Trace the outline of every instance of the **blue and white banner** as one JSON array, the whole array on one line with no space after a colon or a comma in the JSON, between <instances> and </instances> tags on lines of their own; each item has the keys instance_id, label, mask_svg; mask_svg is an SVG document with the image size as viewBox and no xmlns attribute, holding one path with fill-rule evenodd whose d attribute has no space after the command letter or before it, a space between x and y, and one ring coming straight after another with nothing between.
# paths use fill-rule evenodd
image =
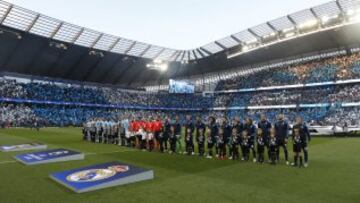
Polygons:
<instances>
[{"instance_id":1,"label":"blue and white banner","mask_svg":"<svg viewBox=\"0 0 360 203\"><path fill-rule=\"evenodd\" d=\"M23 143L25 144L11 145L6 145L0 146L0 151L4 152L19 151L34 150L47 149L47 145L40 143Z\"/></svg>"},{"instance_id":2,"label":"blue and white banner","mask_svg":"<svg viewBox=\"0 0 360 203\"><path fill-rule=\"evenodd\" d=\"M82 153L66 149L51 149L53 150L48 150L31 153L28 153L17 155L14 158L24 164L29 165L41 164L48 163L66 161L76 160L80 160L84 159L84 154Z\"/></svg>"},{"instance_id":3,"label":"blue and white banner","mask_svg":"<svg viewBox=\"0 0 360 203\"><path fill-rule=\"evenodd\" d=\"M123 163L119 162L112 162L96 165L75 169L50 174L50 178L70 189L77 193L80 193L92 191L109 187L112 187L131 183L153 179L154 175L153 171L146 169Z\"/></svg>"}]
</instances>

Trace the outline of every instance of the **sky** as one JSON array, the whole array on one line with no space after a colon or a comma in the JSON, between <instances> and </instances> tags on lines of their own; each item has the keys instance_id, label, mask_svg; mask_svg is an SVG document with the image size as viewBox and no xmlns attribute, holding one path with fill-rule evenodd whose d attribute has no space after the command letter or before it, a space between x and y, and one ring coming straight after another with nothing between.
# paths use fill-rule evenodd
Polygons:
<instances>
[{"instance_id":1,"label":"sky","mask_svg":"<svg viewBox=\"0 0 360 203\"><path fill-rule=\"evenodd\" d=\"M279 17L324 3L331 1L329 0L5 0L11 3L64 21L113 35L170 48L185 50L196 48L251 27Z\"/></svg>"}]
</instances>

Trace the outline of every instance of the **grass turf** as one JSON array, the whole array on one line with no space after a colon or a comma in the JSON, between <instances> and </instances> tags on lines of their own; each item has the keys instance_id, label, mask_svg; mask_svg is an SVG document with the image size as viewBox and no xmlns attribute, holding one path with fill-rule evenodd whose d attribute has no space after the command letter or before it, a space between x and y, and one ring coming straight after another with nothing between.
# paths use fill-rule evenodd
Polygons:
<instances>
[{"instance_id":1,"label":"grass turf","mask_svg":"<svg viewBox=\"0 0 360 203\"><path fill-rule=\"evenodd\" d=\"M113 145L95 144L81 141L81 133L79 128L51 128L43 129L39 132L19 128L13 129L0 130L0 145L38 141L48 144L49 148L63 147L87 153L85 160L49 164L33 166L26 166L13 160L12 156L23 152L0 153L0 203L23 202L34 202L38 203L47 202L55 203L60 202L84 202L88 203L95 202L203 202L285 202L289 203L294 202L360 202L360 178L359 174L360 162L360 138L315 138L310 144L310 167L301 169L289 167L282 163L276 166L266 164L262 165L228 160L224 161L177 155L143 152ZM105 189L83 194L76 194L48 178L49 173L95 164L118 160L139 166L153 169L155 173L154 180Z\"/></svg>"}]
</instances>

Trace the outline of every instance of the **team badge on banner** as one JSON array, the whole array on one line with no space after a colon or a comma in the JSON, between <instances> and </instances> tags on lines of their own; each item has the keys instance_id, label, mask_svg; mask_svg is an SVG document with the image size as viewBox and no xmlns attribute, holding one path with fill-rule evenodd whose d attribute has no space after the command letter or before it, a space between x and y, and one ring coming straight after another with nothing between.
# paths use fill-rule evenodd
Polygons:
<instances>
[{"instance_id":1,"label":"team badge on banner","mask_svg":"<svg viewBox=\"0 0 360 203\"><path fill-rule=\"evenodd\" d=\"M123 163L117 162L108 163L90 166L82 168L64 171L51 174L50 177L57 182L78 193L87 192L109 187L127 184L146 180L153 179L154 175L153 171L141 168L131 165Z\"/></svg>"},{"instance_id":2,"label":"team badge on banner","mask_svg":"<svg viewBox=\"0 0 360 203\"><path fill-rule=\"evenodd\" d=\"M28 153L17 155L14 158L19 161L27 165L31 165L49 163L67 161L76 160L80 160L84 159L84 154L74 151L66 149L51 149L53 150L48 150L31 153Z\"/></svg>"},{"instance_id":3,"label":"team badge on banner","mask_svg":"<svg viewBox=\"0 0 360 203\"><path fill-rule=\"evenodd\" d=\"M0 151L5 152L18 151L35 150L46 149L47 147L47 145L40 143L27 143L23 144L13 145L8 145L0 146Z\"/></svg>"}]
</instances>

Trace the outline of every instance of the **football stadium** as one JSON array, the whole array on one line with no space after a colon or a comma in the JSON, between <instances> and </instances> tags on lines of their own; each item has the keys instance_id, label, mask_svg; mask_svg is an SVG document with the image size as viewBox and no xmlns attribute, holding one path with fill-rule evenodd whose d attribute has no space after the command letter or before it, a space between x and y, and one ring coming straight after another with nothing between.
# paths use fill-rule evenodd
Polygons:
<instances>
[{"instance_id":1,"label":"football stadium","mask_svg":"<svg viewBox=\"0 0 360 203\"><path fill-rule=\"evenodd\" d=\"M178 2L160 1L105 1L85 1L100 12L96 13L75 6L81 1L0 0L0 203L129 202L310 202L360 202L360 155L360 0L305 1L301 0L283 1L184 1ZM122 4L127 9L119 10L125 19L148 18L148 23L158 14L163 20L150 29L151 25L141 25L116 17L110 10ZM205 30L196 35L197 29L181 30L193 23L197 27L228 25L228 29ZM239 26L223 19L244 12L249 17L236 19ZM101 20L89 23L81 20L96 15L106 15L106 22ZM206 42L201 46L189 41L190 50L184 40L197 37ZM183 23L170 22L173 14L182 19ZM167 19L160 11L165 8L162 3L174 9L166 11ZM219 8L219 13L214 14L209 5ZM159 40L150 41L156 30ZM117 31L109 31L109 28L120 27ZM170 41L160 46L162 39ZM212 16L223 20L210 20ZM263 21L256 23L255 18Z\"/></svg>"}]
</instances>

